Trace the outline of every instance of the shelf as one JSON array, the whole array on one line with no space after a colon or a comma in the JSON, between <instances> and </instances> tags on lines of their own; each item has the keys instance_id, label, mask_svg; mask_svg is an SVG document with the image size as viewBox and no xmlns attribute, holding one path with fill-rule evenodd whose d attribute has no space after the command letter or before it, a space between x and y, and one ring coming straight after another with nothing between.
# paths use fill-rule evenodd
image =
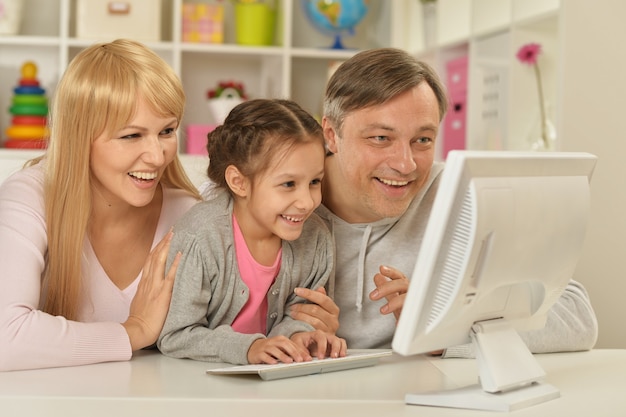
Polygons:
<instances>
[{"instance_id":1,"label":"shelf","mask_svg":"<svg viewBox=\"0 0 626 417\"><path fill-rule=\"evenodd\" d=\"M183 52L195 52L211 54L245 55L272 56L281 56L284 52L282 47L278 46L246 46L231 44L213 44L191 43L180 43L180 50Z\"/></svg>"},{"instance_id":2,"label":"shelf","mask_svg":"<svg viewBox=\"0 0 626 417\"><path fill-rule=\"evenodd\" d=\"M206 92L220 81L233 80L244 83L249 97L292 98L312 113L318 115L329 66L333 62L347 59L359 50L383 46L403 46L405 42L404 30L408 27L406 10L415 10L414 0L368 0L369 11L361 23L356 26L353 35L344 37L345 46L352 49L336 50L326 47L332 44L333 37L318 31L307 19L299 0L278 0L277 25L277 43L270 46L245 46L235 43L234 13L233 2L223 1L225 16L224 44L215 44L182 42L181 30L182 8L183 0L162 0L161 13L161 40L144 42L174 68L180 77L187 94L187 110L181 126L183 131L188 124L212 124L206 101ZM49 98L53 96L56 85L70 60L83 49L97 40L76 38L76 8L79 0L24 0L24 16L19 36L0 36L0 91L12 91L19 77L19 70L23 62L33 59L39 67L38 76ZM10 121L10 115L4 111L0 116L0 132L4 132ZM0 94L0 108L8 108L12 98L10 94ZM193 0L209 4L212 0Z\"/></svg>"},{"instance_id":3,"label":"shelf","mask_svg":"<svg viewBox=\"0 0 626 417\"><path fill-rule=\"evenodd\" d=\"M558 0L436 0L437 37L433 45L415 52L417 56L433 65L439 72L443 80L448 80L448 63L465 56L468 58L467 75L468 82L463 98L453 97L455 102L464 102L467 108L464 118L465 147L474 149L530 150L528 139L537 123L533 121L538 117L539 100L534 72L529 66L518 61L515 54L522 45L532 42L541 44L542 50L539 60L544 96L548 106L549 119L559 121L560 93L557 88L559 76L562 72L559 50L561 46L560 31L560 18L562 11ZM450 138L449 126L444 119L442 131L437 150L437 158L445 159L446 140ZM446 118L457 117L449 112Z\"/></svg>"},{"instance_id":4,"label":"shelf","mask_svg":"<svg viewBox=\"0 0 626 417\"><path fill-rule=\"evenodd\" d=\"M3 45L3 47L18 46L56 46L60 45L61 39L56 37L26 35L24 36L0 36L0 45Z\"/></svg>"}]
</instances>

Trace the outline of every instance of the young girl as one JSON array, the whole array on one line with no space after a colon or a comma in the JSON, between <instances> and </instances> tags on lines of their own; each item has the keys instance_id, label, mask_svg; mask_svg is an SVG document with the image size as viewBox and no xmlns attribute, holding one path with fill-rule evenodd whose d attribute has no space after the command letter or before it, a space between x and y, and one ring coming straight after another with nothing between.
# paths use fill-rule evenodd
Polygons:
<instances>
[{"instance_id":1,"label":"young girl","mask_svg":"<svg viewBox=\"0 0 626 417\"><path fill-rule=\"evenodd\" d=\"M289 306L302 301L293 294L296 287L320 288L331 275L333 246L329 230L313 212L320 203L325 151L321 126L308 114L292 101L259 99L244 102L233 109L223 124L210 134L208 148L210 159L208 174L217 187L215 197L199 204L189 211L175 227L168 264L173 263L177 252L183 253L178 269L169 312L157 345L164 354L175 357L237 364L311 361L311 356L345 356L346 345L344 340L288 316Z\"/></svg>"}]
</instances>

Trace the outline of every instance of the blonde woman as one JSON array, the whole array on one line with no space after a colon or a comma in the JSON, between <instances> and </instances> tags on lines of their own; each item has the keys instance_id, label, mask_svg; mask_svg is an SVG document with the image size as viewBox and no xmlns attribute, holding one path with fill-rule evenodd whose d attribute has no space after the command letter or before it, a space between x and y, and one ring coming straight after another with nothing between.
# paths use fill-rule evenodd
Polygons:
<instances>
[{"instance_id":1,"label":"blonde woman","mask_svg":"<svg viewBox=\"0 0 626 417\"><path fill-rule=\"evenodd\" d=\"M51 136L46 154L9 178L0 187L0 371L77 365L130 359L133 351L155 344L167 314L177 262L166 272L165 263L172 235L172 224L201 198L183 170L177 155L177 130L184 111L185 96L179 79L161 58L141 44L126 39L87 47L72 60L58 86L51 112Z\"/></svg>"}]
</instances>

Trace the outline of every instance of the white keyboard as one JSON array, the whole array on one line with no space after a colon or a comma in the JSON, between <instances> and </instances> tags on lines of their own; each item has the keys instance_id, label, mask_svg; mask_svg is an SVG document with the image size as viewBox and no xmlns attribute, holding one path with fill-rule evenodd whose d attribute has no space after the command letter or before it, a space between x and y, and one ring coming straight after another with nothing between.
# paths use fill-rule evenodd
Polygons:
<instances>
[{"instance_id":1,"label":"white keyboard","mask_svg":"<svg viewBox=\"0 0 626 417\"><path fill-rule=\"evenodd\" d=\"M240 365L220 368L208 369L206 374L219 375L228 375L257 374L264 380L273 380L292 377L324 373L371 366L375 365L381 357L390 356L393 352L390 350L348 350L345 357L336 358L314 359L308 362L268 364L248 365Z\"/></svg>"}]
</instances>

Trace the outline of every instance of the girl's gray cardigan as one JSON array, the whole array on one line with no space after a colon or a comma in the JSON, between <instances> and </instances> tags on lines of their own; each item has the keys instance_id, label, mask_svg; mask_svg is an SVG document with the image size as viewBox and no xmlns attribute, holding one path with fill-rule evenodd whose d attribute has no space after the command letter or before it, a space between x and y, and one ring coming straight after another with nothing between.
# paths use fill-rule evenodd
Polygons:
<instances>
[{"instance_id":1,"label":"girl's gray cardigan","mask_svg":"<svg viewBox=\"0 0 626 417\"><path fill-rule=\"evenodd\" d=\"M178 267L169 313L157 343L158 348L168 356L214 362L226 362L236 364L246 364L249 347L257 339L267 337L261 334L243 334L233 331L231 324L248 300L249 292L239 273L234 243L232 219L233 200L225 190L211 200L198 203L187 212L175 227L166 268L169 269L178 251L183 255ZM289 315L289 305L304 301L294 295L294 288L299 287L317 288L325 285L333 269L333 245L330 233L323 221L313 213L306 221L301 236L295 241L283 241L280 270L267 295L268 305L267 329L269 337L280 335L288 337L297 332L312 331L313 327L304 322L293 320Z\"/></svg>"}]
</instances>

